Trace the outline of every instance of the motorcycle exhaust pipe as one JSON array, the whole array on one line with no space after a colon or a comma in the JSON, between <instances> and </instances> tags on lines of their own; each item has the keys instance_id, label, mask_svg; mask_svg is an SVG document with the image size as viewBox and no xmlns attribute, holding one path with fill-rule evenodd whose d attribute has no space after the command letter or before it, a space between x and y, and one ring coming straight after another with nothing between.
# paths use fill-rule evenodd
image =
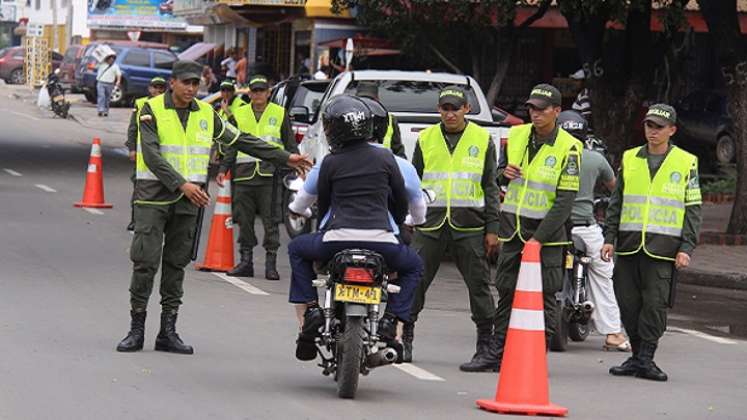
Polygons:
<instances>
[{"instance_id":1,"label":"motorcycle exhaust pipe","mask_svg":"<svg viewBox=\"0 0 747 420\"><path fill-rule=\"evenodd\" d=\"M394 363L397 359L398 356L397 351L391 348L386 348L373 353L368 355L366 359L366 363L367 367L372 368Z\"/></svg>"},{"instance_id":2,"label":"motorcycle exhaust pipe","mask_svg":"<svg viewBox=\"0 0 747 420\"><path fill-rule=\"evenodd\" d=\"M586 301L581 304L582 310L586 313L592 313L595 307L594 303L590 301Z\"/></svg>"}]
</instances>

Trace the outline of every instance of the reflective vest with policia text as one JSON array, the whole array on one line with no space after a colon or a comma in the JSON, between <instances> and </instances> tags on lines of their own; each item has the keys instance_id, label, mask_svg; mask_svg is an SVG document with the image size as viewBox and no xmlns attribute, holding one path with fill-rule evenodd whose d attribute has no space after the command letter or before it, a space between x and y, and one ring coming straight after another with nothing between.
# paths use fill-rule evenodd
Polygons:
<instances>
[{"instance_id":1,"label":"reflective vest with policia text","mask_svg":"<svg viewBox=\"0 0 747 420\"><path fill-rule=\"evenodd\" d=\"M418 230L427 231L437 231L447 224L456 231L465 232L475 232L484 230L484 215L485 199L482 181L487 150L491 140L488 131L469 121L453 153L450 152L440 124L433 125L420 133L418 142L423 156L424 166L421 185L423 189L434 190L437 199L428 205L428 213L441 213L445 209L444 216L439 220L432 220L431 216L423 227ZM468 221L480 221L477 225Z\"/></svg>"},{"instance_id":2,"label":"reflective vest with policia text","mask_svg":"<svg viewBox=\"0 0 747 420\"><path fill-rule=\"evenodd\" d=\"M282 106L272 103L268 103L258 122L250 103L239 108L234 114L234 118L240 131L246 133L248 133L282 150L285 149L282 139L282 126L285 116L285 110ZM255 176L268 177L273 177L274 165L238 151L236 161L237 167L234 182L239 182L253 179Z\"/></svg>"},{"instance_id":3,"label":"reflective vest with policia text","mask_svg":"<svg viewBox=\"0 0 747 420\"><path fill-rule=\"evenodd\" d=\"M388 120L389 122L388 127L383 139L383 146L389 149L391 149L391 145L394 132L393 119L391 115L392 114L388 114Z\"/></svg>"},{"instance_id":4,"label":"reflective vest with policia text","mask_svg":"<svg viewBox=\"0 0 747 420\"><path fill-rule=\"evenodd\" d=\"M229 111L230 109L231 114L235 115L237 111L241 106L246 105L246 102L239 97L240 96L235 96L232 102L229 106ZM223 107L219 107L217 113L223 120L227 121L228 117L222 108Z\"/></svg>"},{"instance_id":5,"label":"reflective vest with policia text","mask_svg":"<svg viewBox=\"0 0 747 420\"><path fill-rule=\"evenodd\" d=\"M532 131L531 123L518 126L512 127L509 133L507 147L507 162L520 167L524 177L510 180L501 209L499 241L509 241L518 236L523 243L531 238L523 238L521 231L521 218L536 220L539 224L554 206L558 189L564 190L577 191L579 187L582 143L562 129L558 129L558 133L553 145L543 144L529 163L529 143ZM570 244L567 240L543 243L544 246L556 246ZM567 164L575 165L575 169L569 166L568 171L574 171L573 176L563 176L563 171Z\"/></svg>"},{"instance_id":6,"label":"reflective vest with policia text","mask_svg":"<svg viewBox=\"0 0 747 420\"><path fill-rule=\"evenodd\" d=\"M147 100L156 122L161 156L185 179L189 182L203 184L207 183L207 176L210 150L214 132L214 112L210 105L198 100L199 111L190 112L186 130L184 128L175 109L167 109L164 104L164 94ZM138 182L161 182L149 169L145 163L142 153L141 142L138 138L136 168L136 178ZM136 204L170 204L181 199L181 194L176 200L167 202L143 200L135 200Z\"/></svg>"},{"instance_id":7,"label":"reflective vest with policia text","mask_svg":"<svg viewBox=\"0 0 747 420\"><path fill-rule=\"evenodd\" d=\"M651 178L646 157L639 157L642 146L628 150L624 153L622 162L623 178L623 195L616 254L621 255L632 255L642 250L651 257L664 260L673 261L682 242L682 232L684 224L686 206L701 204L701 195L697 180L689 178L697 169L697 157L677 147L673 146L653 178Z\"/></svg>"}]
</instances>

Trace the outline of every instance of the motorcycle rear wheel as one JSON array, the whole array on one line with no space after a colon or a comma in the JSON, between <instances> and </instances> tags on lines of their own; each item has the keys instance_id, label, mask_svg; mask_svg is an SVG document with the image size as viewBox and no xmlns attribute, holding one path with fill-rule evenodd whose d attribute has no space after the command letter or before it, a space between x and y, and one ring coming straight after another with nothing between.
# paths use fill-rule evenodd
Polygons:
<instances>
[{"instance_id":1,"label":"motorcycle rear wheel","mask_svg":"<svg viewBox=\"0 0 747 420\"><path fill-rule=\"evenodd\" d=\"M361 360L363 353L363 319L360 317L346 317L345 328L342 339L338 346L338 361L337 380L338 396L341 398L350 399L355 398L361 366Z\"/></svg>"},{"instance_id":2,"label":"motorcycle rear wheel","mask_svg":"<svg viewBox=\"0 0 747 420\"><path fill-rule=\"evenodd\" d=\"M575 322L570 322L568 325L568 336L575 342L579 342L584 341L588 337L590 328L588 324L584 324Z\"/></svg>"},{"instance_id":3,"label":"motorcycle rear wheel","mask_svg":"<svg viewBox=\"0 0 747 420\"><path fill-rule=\"evenodd\" d=\"M569 323L567 319L565 307L561 302L558 302L558 306L559 310L555 320L555 334L551 337L549 346L551 351L559 352L563 352L567 350L568 341Z\"/></svg>"}]
</instances>

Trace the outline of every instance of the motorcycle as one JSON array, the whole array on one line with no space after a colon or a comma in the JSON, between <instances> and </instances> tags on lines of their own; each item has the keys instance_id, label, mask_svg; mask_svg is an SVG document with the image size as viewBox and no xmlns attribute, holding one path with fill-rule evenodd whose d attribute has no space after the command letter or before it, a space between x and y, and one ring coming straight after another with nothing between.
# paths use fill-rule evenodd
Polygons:
<instances>
[{"instance_id":1,"label":"motorcycle","mask_svg":"<svg viewBox=\"0 0 747 420\"><path fill-rule=\"evenodd\" d=\"M57 69L48 75L46 83L46 88L50 98L51 108L54 113L61 118L66 119L68 116L68 112L71 104L65 100L64 89L61 84L58 76L61 70Z\"/></svg>"},{"instance_id":2,"label":"motorcycle","mask_svg":"<svg viewBox=\"0 0 747 420\"><path fill-rule=\"evenodd\" d=\"M401 290L397 285L389 283L389 276L384 259L380 254L362 249L347 249L336 254L326 267L328 276L314 281L315 287L323 288L324 296L321 306L324 314L324 324L321 334L316 340L316 344L323 376L332 375L337 384L337 393L340 398L354 398L357 390L360 375L368 375L372 369L394 363L398 357L398 351L379 342L378 329L380 306L389 293L397 293Z\"/></svg>"}]
</instances>

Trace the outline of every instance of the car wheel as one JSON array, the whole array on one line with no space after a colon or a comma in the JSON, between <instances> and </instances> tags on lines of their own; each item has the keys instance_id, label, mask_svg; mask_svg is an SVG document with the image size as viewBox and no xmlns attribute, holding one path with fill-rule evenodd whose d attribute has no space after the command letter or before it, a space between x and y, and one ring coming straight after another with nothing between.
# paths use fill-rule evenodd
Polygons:
<instances>
[{"instance_id":1,"label":"car wheel","mask_svg":"<svg viewBox=\"0 0 747 420\"><path fill-rule=\"evenodd\" d=\"M718 140L716 146L716 157L719 162L724 164L733 162L735 158L736 154L736 149L735 144L732 138L727 135L722 135Z\"/></svg>"},{"instance_id":2,"label":"car wheel","mask_svg":"<svg viewBox=\"0 0 747 420\"><path fill-rule=\"evenodd\" d=\"M18 68L13 70L10 74L9 79L11 84L24 84L25 82L25 76L22 68Z\"/></svg>"},{"instance_id":3,"label":"car wheel","mask_svg":"<svg viewBox=\"0 0 747 420\"><path fill-rule=\"evenodd\" d=\"M119 107L126 106L126 97L124 83L120 86L115 86L113 90L111 95L110 102L111 106L115 107Z\"/></svg>"}]
</instances>

